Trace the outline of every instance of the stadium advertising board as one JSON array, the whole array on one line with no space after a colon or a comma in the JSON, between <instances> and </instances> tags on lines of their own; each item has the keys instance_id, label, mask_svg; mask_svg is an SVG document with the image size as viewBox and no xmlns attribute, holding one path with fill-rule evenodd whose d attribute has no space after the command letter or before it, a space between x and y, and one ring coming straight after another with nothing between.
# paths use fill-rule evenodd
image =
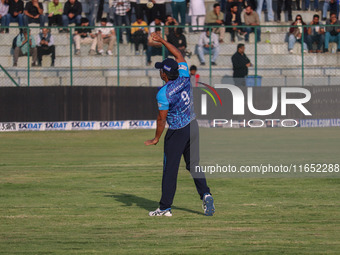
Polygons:
<instances>
[{"instance_id":1,"label":"stadium advertising board","mask_svg":"<svg viewBox=\"0 0 340 255\"><path fill-rule=\"evenodd\" d=\"M17 131L64 131L87 130L108 130L131 129L156 129L156 121L152 120L129 120L127 121L77 121L55 122L14 122L0 123L0 132Z\"/></svg>"}]
</instances>

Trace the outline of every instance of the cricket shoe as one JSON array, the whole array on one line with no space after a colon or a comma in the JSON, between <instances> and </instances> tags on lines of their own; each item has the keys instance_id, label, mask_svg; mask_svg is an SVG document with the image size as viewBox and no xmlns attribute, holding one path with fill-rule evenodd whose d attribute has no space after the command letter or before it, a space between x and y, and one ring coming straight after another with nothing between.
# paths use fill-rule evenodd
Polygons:
<instances>
[{"instance_id":1,"label":"cricket shoe","mask_svg":"<svg viewBox=\"0 0 340 255\"><path fill-rule=\"evenodd\" d=\"M165 216L169 217L172 216L171 208L169 208L165 210L160 210L158 207L155 211L151 211L149 212L149 216Z\"/></svg>"},{"instance_id":2,"label":"cricket shoe","mask_svg":"<svg viewBox=\"0 0 340 255\"><path fill-rule=\"evenodd\" d=\"M213 216L214 212L215 214L214 200L210 193L205 193L203 197L203 204L202 206L204 211L204 215L209 216Z\"/></svg>"}]
</instances>

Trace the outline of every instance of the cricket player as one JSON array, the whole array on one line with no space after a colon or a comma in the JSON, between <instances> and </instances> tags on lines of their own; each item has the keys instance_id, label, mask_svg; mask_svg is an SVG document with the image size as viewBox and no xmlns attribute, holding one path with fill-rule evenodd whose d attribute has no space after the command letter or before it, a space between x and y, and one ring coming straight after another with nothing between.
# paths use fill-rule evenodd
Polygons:
<instances>
[{"instance_id":1,"label":"cricket player","mask_svg":"<svg viewBox=\"0 0 340 255\"><path fill-rule=\"evenodd\" d=\"M190 77L188 65L179 50L156 33L152 33L152 39L163 44L168 50L175 57L176 61L168 58L161 62L155 63L155 68L159 69L161 78L166 84L159 89L157 97L159 112L158 112L156 133L153 139L145 141L145 145L157 145L164 130L166 122L168 122L169 128L166 134L164 142L164 155L162 185L162 194L159 208L154 211L149 212L149 216L172 216L171 208L176 190L177 178L180 161L183 154L186 164L186 169L190 171L194 180L197 190L203 203L204 215L211 216L215 213L214 201L206 182L204 173L194 173L195 167L199 162L199 132L198 125L193 112L193 106L192 95L190 85Z\"/></svg>"}]
</instances>

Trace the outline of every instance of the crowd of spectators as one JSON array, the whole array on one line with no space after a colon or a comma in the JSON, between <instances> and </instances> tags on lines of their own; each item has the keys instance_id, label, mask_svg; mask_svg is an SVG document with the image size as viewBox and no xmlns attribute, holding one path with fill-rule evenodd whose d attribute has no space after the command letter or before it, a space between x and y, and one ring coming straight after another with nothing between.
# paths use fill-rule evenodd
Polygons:
<instances>
[{"instance_id":1,"label":"crowd of spectators","mask_svg":"<svg viewBox=\"0 0 340 255\"><path fill-rule=\"evenodd\" d=\"M293 48L295 43L298 42L302 44L302 48L305 53L315 53L328 52L329 44L331 42L335 42L337 45L337 52L340 52L340 22L337 17L335 13L330 13L330 19L326 20L326 24L322 24L320 21L320 17L317 13L313 16L313 20L309 24L308 28L301 15L297 15L289 30L288 39L288 47L289 53L293 53ZM316 50L313 49L313 43L316 43Z\"/></svg>"},{"instance_id":2,"label":"crowd of spectators","mask_svg":"<svg viewBox=\"0 0 340 255\"><path fill-rule=\"evenodd\" d=\"M19 49L14 49L14 66L17 65L17 58L32 50L33 67L41 65L41 55L51 55L51 65L54 66L55 54L54 41L49 29L43 29L47 23L49 27L57 26L60 33L69 33L69 24L74 23L78 28L74 29L73 39L75 46L75 54L80 56L82 44L91 44L88 55L113 55L114 44L123 43L123 34L125 34L127 43L133 43L136 55L147 55L147 65L151 65L151 57L155 55L169 55L166 51L151 39L150 35L154 32L164 34L166 38L180 50L183 55L190 57L192 53L187 48L187 41L185 33L201 33L195 50L202 66L206 63L204 55L207 54L211 55L211 64L216 66L220 46L225 40L226 33L230 34L232 42L235 42L236 37L248 43L250 33L256 33L257 41L261 41L260 17L264 11L267 15L266 20L270 22L274 21L274 14L272 8L272 0L226 0L216 1L212 10L207 10L204 0L171 0L171 15L166 15L166 0L108 0L108 8L104 9L105 0L68 0L62 3L57 0L51 0L47 2L48 9L44 10L43 4L37 0L24 1L20 0L0 0L0 16L2 28L0 33L9 33L9 23L16 23L20 26L25 27L32 23L36 23L42 28L39 34L31 37L29 41L26 39L28 30L24 29L16 38L16 44ZM281 22L282 5L288 13L288 20L292 22L287 37L289 53L293 53L293 47L296 42L302 43L304 52L319 53L328 51L329 42L336 42L340 52L340 29L336 26L323 26L318 15L314 15L313 20L309 24L313 26L309 28L301 26L307 25L302 19L302 15L297 15L295 21L292 20L292 0L277 0L276 21ZM331 14L326 25L339 25L337 0L325 0L322 12L322 20L326 20L328 10ZM191 27L188 31L184 29L187 13L191 18ZM315 0L313 7L315 11L319 11L319 2ZM301 10L300 1L296 0L296 10ZM304 5L305 9L309 9L310 3L306 0ZM313 42L318 46L313 51ZM210 29L206 29L206 26L214 26ZM122 27L116 31L115 26ZM85 2L87 8L82 8ZM105 51L104 44L108 45ZM82 17L83 13L87 17Z\"/></svg>"}]
</instances>

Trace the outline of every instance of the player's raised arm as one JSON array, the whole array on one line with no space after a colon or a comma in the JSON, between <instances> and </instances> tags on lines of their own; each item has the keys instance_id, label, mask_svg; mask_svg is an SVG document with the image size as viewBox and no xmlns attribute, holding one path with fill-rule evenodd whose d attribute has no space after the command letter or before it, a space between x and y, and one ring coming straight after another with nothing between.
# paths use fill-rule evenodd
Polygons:
<instances>
[{"instance_id":1,"label":"player's raised arm","mask_svg":"<svg viewBox=\"0 0 340 255\"><path fill-rule=\"evenodd\" d=\"M180 51L173 45L165 40L160 36L156 33L155 32L151 34L152 38L154 41L162 43L169 51L175 58L178 64L179 63L186 62Z\"/></svg>"}]
</instances>

